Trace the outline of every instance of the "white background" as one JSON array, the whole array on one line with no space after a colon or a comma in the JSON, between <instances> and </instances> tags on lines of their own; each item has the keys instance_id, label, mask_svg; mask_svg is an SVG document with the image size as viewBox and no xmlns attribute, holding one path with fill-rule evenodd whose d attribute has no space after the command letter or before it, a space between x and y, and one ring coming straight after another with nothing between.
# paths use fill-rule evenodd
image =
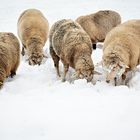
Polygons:
<instances>
[{"instance_id":1,"label":"white background","mask_svg":"<svg viewBox=\"0 0 140 140\"><path fill-rule=\"evenodd\" d=\"M124 86L119 86L115 87L105 82L103 77L97 77L101 79L95 86L83 80L77 80L73 85L68 82L62 83L60 78L56 77L56 72L49 54L49 45L48 40L44 49L49 58L45 60L41 66L29 66L25 58L21 58L21 63L14 79L7 79L3 88L0 92L0 140L140 140L140 72L136 72L133 78L129 83L130 87ZM57 20L65 18L68 19L70 18L74 20L79 16L97 12L98 10L111 9L120 13L123 22L132 19L136 19L140 18L140 5L139 0L77 0L73 1L67 0L12 0L1 0L0 5L0 32L13 32L17 36L17 22L18 18L23 11L29 8L35 8L41 10L48 20L51 26ZM102 57L102 49L98 49L93 52L92 56L94 64L100 61ZM71 68L67 78L74 72ZM63 69L61 64L61 74Z\"/></svg>"}]
</instances>

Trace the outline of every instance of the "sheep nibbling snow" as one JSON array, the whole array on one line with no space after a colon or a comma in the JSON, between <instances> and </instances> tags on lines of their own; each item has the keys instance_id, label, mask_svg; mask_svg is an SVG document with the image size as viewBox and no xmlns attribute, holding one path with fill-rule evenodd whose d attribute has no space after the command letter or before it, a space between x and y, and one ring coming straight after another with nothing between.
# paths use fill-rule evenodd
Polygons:
<instances>
[{"instance_id":1,"label":"sheep nibbling snow","mask_svg":"<svg viewBox=\"0 0 140 140\"><path fill-rule=\"evenodd\" d=\"M54 62L54 66L56 67L57 75L60 76L59 67L59 60L61 59L62 62L64 66L64 72L63 76L62 81L65 81L67 72L68 72L69 66L75 69L76 72L75 73L72 77L74 77L71 79L82 79L84 78L88 80L86 81L91 81L93 80L94 68L93 62L91 57L92 51L92 44L89 36L88 35L82 28L79 24L71 20L62 19L64 20L57 21L52 27L50 31L49 39L50 41L50 53Z\"/></svg>"},{"instance_id":2,"label":"sheep nibbling snow","mask_svg":"<svg viewBox=\"0 0 140 140\"><path fill-rule=\"evenodd\" d=\"M136 68L139 63L140 65L140 20L130 20L118 26L113 29L108 33L104 42L103 53L103 67L107 70L106 81L109 82L115 80L115 85L117 84L117 80L118 80L122 78L122 82L125 82L127 75L128 71L135 71Z\"/></svg>"},{"instance_id":3,"label":"sheep nibbling snow","mask_svg":"<svg viewBox=\"0 0 140 140\"><path fill-rule=\"evenodd\" d=\"M16 72L20 62L20 45L18 40L16 36L12 33L0 32L0 89L3 86L4 82L5 79L9 76L13 77L15 74L16 76Z\"/></svg>"},{"instance_id":4,"label":"sheep nibbling snow","mask_svg":"<svg viewBox=\"0 0 140 140\"><path fill-rule=\"evenodd\" d=\"M20 16L18 20L18 25L17 23L18 29L18 35L21 41L23 46L22 49L22 55L26 54L25 53L24 49L27 49L29 64L32 65L36 65L36 64L40 65L44 56L43 51L43 47L44 47L48 37L49 28L49 24L48 21L40 11L36 9L27 9L29 10L25 10Z\"/></svg>"}]
</instances>

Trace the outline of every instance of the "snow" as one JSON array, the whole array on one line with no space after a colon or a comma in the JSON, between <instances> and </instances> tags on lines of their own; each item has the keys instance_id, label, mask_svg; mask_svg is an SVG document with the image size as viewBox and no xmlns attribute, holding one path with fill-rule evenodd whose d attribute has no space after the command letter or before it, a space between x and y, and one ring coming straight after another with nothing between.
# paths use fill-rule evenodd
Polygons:
<instances>
[{"instance_id":1,"label":"snow","mask_svg":"<svg viewBox=\"0 0 140 140\"><path fill-rule=\"evenodd\" d=\"M0 140L76 140L140 140L140 84L140 66L129 83L129 87L125 86L119 86L115 87L112 85L106 83L103 77L99 76L94 77L101 80L94 85L83 80L78 80L71 84L67 80L65 83L61 83L61 79L56 76L56 72L49 54L49 43L47 42L44 50L49 57L47 60L46 58L41 66L29 66L25 58L22 58L17 74L13 79L7 79L2 90L0 90ZM47 18L49 20L50 26L56 21L63 18L68 18L75 19L79 16L95 12L102 9L110 9L118 11L121 14L123 22L129 19L135 19L139 18L139 14L140 5L138 0L113 0L93 0L89 1L81 0L72 1L64 0L53 0L49 1L43 0L39 1L33 0L16 0L12 1L8 0L3 0L0 5L0 31L14 32L17 36L17 20L22 11L29 8L36 8L41 10ZM102 49L97 49L92 55L94 63L95 64L101 60L102 56ZM68 74L68 80L73 72L71 68ZM60 68L62 73L63 68L62 64Z\"/></svg>"}]
</instances>

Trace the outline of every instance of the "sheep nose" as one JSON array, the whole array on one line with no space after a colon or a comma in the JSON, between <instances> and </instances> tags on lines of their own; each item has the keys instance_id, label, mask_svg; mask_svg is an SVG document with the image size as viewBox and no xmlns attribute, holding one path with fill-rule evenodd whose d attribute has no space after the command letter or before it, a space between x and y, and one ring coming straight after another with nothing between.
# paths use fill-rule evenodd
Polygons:
<instances>
[{"instance_id":1,"label":"sheep nose","mask_svg":"<svg viewBox=\"0 0 140 140\"><path fill-rule=\"evenodd\" d=\"M111 82L109 81L111 80L106 80L107 83Z\"/></svg>"}]
</instances>

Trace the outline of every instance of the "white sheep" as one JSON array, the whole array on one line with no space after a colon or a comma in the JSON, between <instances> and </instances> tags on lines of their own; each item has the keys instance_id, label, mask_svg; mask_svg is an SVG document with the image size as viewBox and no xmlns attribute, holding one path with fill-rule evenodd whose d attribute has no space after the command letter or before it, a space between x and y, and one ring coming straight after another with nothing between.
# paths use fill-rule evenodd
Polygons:
<instances>
[{"instance_id":1,"label":"white sheep","mask_svg":"<svg viewBox=\"0 0 140 140\"><path fill-rule=\"evenodd\" d=\"M62 62L64 66L64 72L63 76L62 81L65 81L67 72L68 72L69 66L75 69L76 72L75 73L72 79L76 79L80 78L82 79L84 78L88 80L86 81L92 81L94 72L94 67L93 62L91 57L92 51L92 44L89 36L88 35L82 28L79 24L71 20L62 19L64 20L57 21L52 27L50 31L49 39L50 41L50 53L54 62L54 65L56 68L58 76L60 76L59 67L59 60L61 59Z\"/></svg>"},{"instance_id":2,"label":"white sheep","mask_svg":"<svg viewBox=\"0 0 140 140\"><path fill-rule=\"evenodd\" d=\"M20 46L19 42L17 38L13 33L7 32L0 32L0 88L2 87L6 78L10 76L12 77L17 74L16 73L16 72L20 62Z\"/></svg>"},{"instance_id":3,"label":"white sheep","mask_svg":"<svg viewBox=\"0 0 140 140\"><path fill-rule=\"evenodd\" d=\"M116 80L115 81L115 85L117 85L117 81L121 79L122 77L122 82L126 82L125 81L128 71L135 71L136 68L139 63L140 65L140 20L130 20L118 26L113 29L108 33L104 42L103 53L103 67L107 70L106 81L108 82Z\"/></svg>"},{"instance_id":4,"label":"white sheep","mask_svg":"<svg viewBox=\"0 0 140 140\"><path fill-rule=\"evenodd\" d=\"M49 28L49 24L48 21L40 11L36 9L27 9L29 10L25 10L20 16L18 20L18 25L17 23L18 31L18 35L21 41L23 46L22 49L22 55L26 54L25 53L24 49L27 49L27 51L29 59L28 58L29 62L30 65L34 65L38 64L40 65L44 56L43 51L43 47L44 47L48 37Z\"/></svg>"},{"instance_id":5,"label":"white sheep","mask_svg":"<svg viewBox=\"0 0 140 140\"><path fill-rule=\"evenodd\" d=\"M106 10L102 10L104 11L99 11L95 13L89 15L83 16L78 17L76 20L76 22L78 22L88 34L90 37L92 41L93 47L93 49L96 49L96 43L99 42L103 42L105 38L107 33L114 27L115 27L119 24L121 23L121 18L119 14L120 13L114 12L116 11Z\"/></svg>"}]
</instances>

